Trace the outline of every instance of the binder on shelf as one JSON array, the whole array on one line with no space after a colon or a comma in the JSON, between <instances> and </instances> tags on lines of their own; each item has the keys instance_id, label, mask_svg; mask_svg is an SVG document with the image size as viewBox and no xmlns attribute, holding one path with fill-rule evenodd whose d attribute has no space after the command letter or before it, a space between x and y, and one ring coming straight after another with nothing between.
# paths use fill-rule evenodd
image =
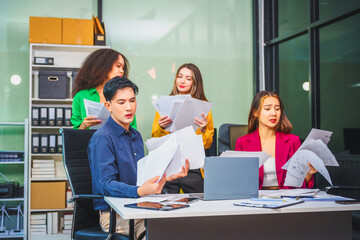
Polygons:
<instances>
[{"instance_id":1,"label":"binder on shelf","mask_svg":"<svg viewBox=\"0 0 360 240\"><path fill-rule=\"evenodd\" d=\"M39 107L32 107L32 126L38 126L39 124Z\"/></svg>"},{"instance_id":2,"label":"binder on shelf","mask_svg":"<svg viewBox=\"0 0 360 240\"><path fill-rule=\"evenodd\" d=\"M47 126L48 121L47 117L48 119L48 109L45 107L41 107L40 110L40 125L43 126Z\"/></svg>"},{"instance_id":3,"label":"binder on shelf","mask_svg":"<svg viewBox=\"0 0 360 240\"><path fill-rule=\"evenodd\" d=\"M63 126L64 121L63 112L64 112L63 108L59 107L57 108L56 109L56 126Z\"/></svg>"},{"instance_id":4,"label":"binder on shelf","mask_svg":"<svg viewBox=\"0 0 360 240\"><path fill-rule=\"evenodd\" d=\"M62 136L61 135L57 135L57 153L62 153Z\"/></svg>"},{"instance_id":5,"label":"binder on shelf","mask_svg":"<svg viewBox=\"0 0 360 240\"><path fill-rule=\"evenodd\" d=\"M32 153L39 153L40 137L38 134L32 134Z\"/></svg>"},{"instance_id":6,"label":"binder on shelf","mask_svg":"<svg viewBox=\"0 0 360 240\"><path fill-rule=\"evenodd\" d=\"M48 126L55 126L55 107L49 107L48 110Z\"/></svg>"},{"instance_id":7,"label":"binder on shelf","mask_svg":"<svg viewBox=\"0 0 360 240\"><path fill-rule=\"evenodd\" d=\"M58 136L54 135L49 135L49 153L55 153L57 152L56 137Z\"/></svg>"},{"instance_id":8,"label":"binder on shelf","mask_svg":"<svg viewBox=\"0 0 360 240\"><path fill-rule=\"evenodd\" d=\"M41 141L41 153L47 153L49 152L48 141L49 135L45 134L43 134L40 136L41 140L40 143Z\"/></svg>"},{"instance_id":9,"label":"binder on shelf","mask_svg":"<svg viewBox=\"0 0 360 240\"><path fill-rule=\"evenodd\" d=\"M70 119L71 121L72 109L70 108L65 108L64 111L65 126L70 126L72 125Z\"/></svg>"}]
</instances>

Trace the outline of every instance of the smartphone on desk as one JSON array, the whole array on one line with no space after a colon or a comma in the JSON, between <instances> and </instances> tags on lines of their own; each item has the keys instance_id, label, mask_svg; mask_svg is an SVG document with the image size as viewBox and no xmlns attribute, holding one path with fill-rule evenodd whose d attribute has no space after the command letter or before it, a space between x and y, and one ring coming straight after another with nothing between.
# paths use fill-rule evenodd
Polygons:
<instances>
[{"instance_id":1,"label":"smartphone on desk","mask_svg":"<svg viewBox=\"0 0 360 240\"><path fill-rule=\"evenodd\" d=\"M350 204L360 204L360 200L352 199L354 200L336 200L335 203L347 205Z\"/></svg>"}]
</instances>

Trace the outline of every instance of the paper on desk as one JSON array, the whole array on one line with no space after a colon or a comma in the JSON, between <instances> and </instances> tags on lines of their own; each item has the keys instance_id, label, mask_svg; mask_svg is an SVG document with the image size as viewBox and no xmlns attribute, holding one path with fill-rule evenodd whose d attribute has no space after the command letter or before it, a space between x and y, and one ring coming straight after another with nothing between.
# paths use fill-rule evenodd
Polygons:
<instances>
[{"instance_id":1,"label":"paper on desk","mask_svg":"<svg viewBox=\"0 0 360 240\"><path fill-rule=\"evenodd\" d=\"M188 194L153 194L151 195L150 195L143 197L137 199L136 202L154 202L158 203L166 201L174 201L185 198L189 198L192 197Z\"/></svg>"},{"instance_id":2,"label":"paper on desk","mask_svg":"<svg viewBox=\"0 0 360 240\"><path fill-rule=\"evenodd\" d=\"M328 171L325 166L323 161L314 153L308 150L303 149L303 150L298 151L298 154L294 154L288 166L287 172L284 185L285 186L301 187L306 176L310 169L308 165L309 162L319 173L323 175L328 182L332 185L332 182Z\"/></svg>"},{"instance_id":3,"label":"paper on desk","mask_svg":"<svg viewBox=\"0 0 360 240\"><path fill-rule=\"evenodd\" d=\"M175 136L171 136L166 142L156 149L152 151L145 157L141 159L137 162L137 186L141 186L145 182L150 179L156 176L162 177L157 181L160 181L165 172L169 176L179 172L181 169L180 153L179 149L180 145L177 141Z\"/></svg>"},{"instance_id":4,"label":"paper on desk","mask_svg":"<svg viewBox=\"0 0 360 240\"><path fill-rule=\"evenodd\" d=\"M184 101L180 106L176 106L180 108L179 109L176 116L173 120L172 124L166 128L167 131L174 132L188 126L193 126L194 130L197 130L199 127L194 123L194 119L196 118L203 119L202 115L203 113L206 117L207 116L213 105L213 103L208 102L189 97L184 100Z\"/></svg>"},{"instance_id":5,"label":"paper on desk","mask_svg":"<svg viewBox=\"0 0 360 240\"><path fill-rule=\"evenodd\" d=\"M259 197L279 198L282 197L293 197L306 196L308 197L313 196L319 192L321 190L317 189L282 189L278 190L259 190Z\"/></svg>"},{"instance_id":6,"label":"paper on desk","mask_svg":"<svg viewBox=\"0 0 360 240\"><path fill-rule=\"evenodd\" d=\"M153 138L149 139L144 143L149 151L152 151L156 149L160 146L171 137L174 136L176 137L177 141L180 145L181 159L181 164L185 167L185 160L188 159L189 161L190 169L195 169L202 168L204 165L205 152L204 151L202 136L201 135L197 135L192 127L190 126L165 136L158 138Z\"/></svg>"},{"instance_id":7,"label":"paper on desk","mask_svg":"<svg viewBox=\"0 0 360 240\"><path fill-rule=\"evenodd\" d=\"M227 150L221 153L220 157L258 157L259 159L259 168L262 166L271 155L266 153L267 152L251 152L237 151Z\"/></svg>"},{"instance_id":8,"label":"paper on desk","mask_svg":"<svg viewBox=\"0 0 360 240\"><path fill-rule=\"evenodd\" d=\"M97 129L104 125L105 123L108 119L110 115L109 111L106 109L103 103L100 103L84 99L84 105L87 117L88 116L94 116L101 120L103 122L99 124L91 127L89 128L91 129Z\"/></svg>"}]
</instances>

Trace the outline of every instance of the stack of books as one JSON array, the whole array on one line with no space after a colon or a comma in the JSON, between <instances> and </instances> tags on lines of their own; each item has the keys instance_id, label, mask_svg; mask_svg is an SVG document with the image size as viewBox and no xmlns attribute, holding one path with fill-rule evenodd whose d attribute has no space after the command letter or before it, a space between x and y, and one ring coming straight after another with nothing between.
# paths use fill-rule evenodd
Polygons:
<instances>
[{"instance_id":1,"label":"stack of books","mask_svg":"<svg viewBox=\"0 0 360 240\"><path fill-rule=\"evenodd\" d=\"M57 234L59 231L59 225L58 216L58 212L48 212L47 215L47 234Z\"/></svg>"},{"instance_id":2,"label":"stack of books","mask_svg":"<svg viewBox=\"0 0 360 240\"><path fill-rule=\"evenodd\" d=\"M64 222L63 227L64 225L63 233L65 234L69 234L71 233L72 225L73 214L72 213L66 214L68 213L64 214Z\"/></svg>"},{"instance_id":3,"label":"stack of books","mask_svg":"<svg viewBox=\"0 0 360 240\"><path fill-rule=\"evenodd\" d=\"M24 152L22 151L0 151L0 162L15 162L24 161Z\"/></svg>"},{"instance_id":4,"label":"stack of books","mask_svg":"<svg viewBox=\"0 0 360 240\"><path fill-rule=\"evenodd\" d=\"M30 215L30 234L33 235L46 235L47 232L46 231L47 226L46 223L46 213L35 213Z\"/></svg>"},{"instance_id":5,"label":"stack of books","mask_svg":"<svg viewBox=\"0 0 360 240\"><path fill-rule=\"evenodd\" d=\"M55 165L54 160L33 160L32 169L32 178L54 178L55 176Z\"/></svg>"}]
</instances>

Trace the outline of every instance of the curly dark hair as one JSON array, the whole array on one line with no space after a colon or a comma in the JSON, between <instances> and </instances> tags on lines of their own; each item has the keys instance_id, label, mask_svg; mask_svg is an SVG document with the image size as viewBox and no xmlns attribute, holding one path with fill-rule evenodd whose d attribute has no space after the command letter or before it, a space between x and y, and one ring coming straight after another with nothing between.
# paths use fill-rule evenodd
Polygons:
<instances>
[{"instance_id":1,"label":"curly dark hair","mask_svg":"<svg viewBox=\"0 0 360 240\"><path fill-rule=\"evenodd\" d=\"M109 73L112 69L113 65L120 55L124 60L125 65L124 68L124 77L127 79L130 68L129 62L125 56L117 51L112 49L99 49L90 54L85 60L76 77L72 92L72 95L75 96L77 92L82 90L91 88L96 87L104 83L107 79Z\"/></svg>"}]
</instances>

